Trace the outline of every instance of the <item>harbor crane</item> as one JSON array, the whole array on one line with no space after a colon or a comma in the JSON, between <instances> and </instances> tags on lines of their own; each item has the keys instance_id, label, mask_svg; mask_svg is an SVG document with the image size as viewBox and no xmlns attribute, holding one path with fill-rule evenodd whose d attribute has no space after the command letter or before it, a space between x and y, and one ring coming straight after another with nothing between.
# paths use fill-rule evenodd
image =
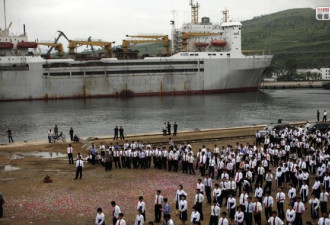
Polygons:
<instances>
[{"instance_id":1,"label":"harbor crane","mask_svg":"<svg viewBox=\"0 0 330 225\"><path fill-rule=\"evenodd\" d=\"M199 6L200 8L198 1L195 5L193 0L190 0L191 12L191 23L194 24L198 24L199 16Z\"/></svg>"},{"instance_id":2,"label":"harbor crane","mask_svg":"<svg viewBox=\"0 0 330 225\"><path fill-rule=\"evenodd\" d=\"M85 45L95 47L93 46L98 46L103 47L106 51L106 55L107 57L111 57L112 45L116 42L112 42L98 41L93 41L90 39L86 40L88 41L73 40L69 40L69 54L73 55L74 53L75 55L75 49L78 47Z\"/></svg>"},{"instance_id":3,"label":"harbor crane","mask_svg":"<svg viewBox=\"0 0 330 225\"><path fill-rule=\"evenodd\" d=\"M184 52L186 52L188 47L188 39L195 37L202 36L213 36L221 34L219 33L204 33L188 32L184 32L186 33L182 33L182 48Z\"/></svg>"},{"instance_id":4,"label":"harbor crane","mask_svg":"<svg viewBox=\"0 0 330 225\"><path fill-rule=\"evenodd\" d=\"M130 45L130 44L149 43L159 42L163 42L164 51L164 55L168 55L169 53L169 42L168 35L126 35L126 37L135 38L142 38L142 40L138 40L134 39L130 40L123 40L123 44L122 47L124 52L127 52ZM146 40L143 40L144 39Z\"/></svg>"},{"instance_id":5,"label":"harbor crane","mask_svg":"<svg viewBox=\"0 0 330 225\"><path fill-rule=\"evenodd\" d=\"M47 52L46 55L47 58L51 57L50 56L51 51L54 49L57 51L57 55L59 56L63 56L63 46L60 42L59 44L58 41L62 36L69 41L69 40L65 34L61 31L56 31L60 34L58 36L53 43L51 42L38 42L39 45L42 45L50 47Z\"/></svg>"}]
</instances>

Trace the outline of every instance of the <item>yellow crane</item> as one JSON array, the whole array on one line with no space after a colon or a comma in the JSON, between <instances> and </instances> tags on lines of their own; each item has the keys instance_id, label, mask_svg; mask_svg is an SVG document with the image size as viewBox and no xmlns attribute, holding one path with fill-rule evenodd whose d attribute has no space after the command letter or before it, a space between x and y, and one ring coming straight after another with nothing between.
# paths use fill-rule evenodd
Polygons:
<instances>
[{"instance_id":1,"label":"yellow crane","mask_svg":"<svg viewBox=\"0 0 330 225\"><path fill-rule=\"evenodd\" d=\"M59 56L63 56L63 47L62 43L54 43L42 42L38 42L38 45L41 45L54 48L57 52L58 57ZM49 55L49 53L46 54Z\"/></svg>"},{"instance_id":2,"label":"yellow crane","mask_svg":"<svg viewBox=\"0 0 330 225\"><path fill-rule=\"evenodd\" d=\"M75 49L83 45L98 46L103 47L107 52L107 56L111 56L112 46L115 42L96 41L90 41L92 40L86 41L74 40L70 40L69 43L69 54L75 54Z\"/></svg>"},{"instance_id":3,"label":"yellow crane","mask_svg":"<svg viewBox=\"0 0 330 225\"><path fill-rule=\"evenodd\" d=\"M147 43L159 42L163 42L164 51L164 55L168 55L169 51L169 40L168 35L126 35L126 37L135 38L149 39L150 40L124 40L123 42L123 51L126 53L130 44ZM125 41L125 44L124 42Z\"/></svg>"},{"instance_id":4,"label":"yellow crane","mask_svg":"<svg viewBox=\"0 0 330 225\"><path fill-rule=\"evenodd\" d=\"M186 33L182 33L182 45L183 51L187 51L188 43L188 39L193 38L191 37L204 36L213 36L221 34L219 33L204 33L188 32L184 32Z\"/></svg>"}]
</instances>

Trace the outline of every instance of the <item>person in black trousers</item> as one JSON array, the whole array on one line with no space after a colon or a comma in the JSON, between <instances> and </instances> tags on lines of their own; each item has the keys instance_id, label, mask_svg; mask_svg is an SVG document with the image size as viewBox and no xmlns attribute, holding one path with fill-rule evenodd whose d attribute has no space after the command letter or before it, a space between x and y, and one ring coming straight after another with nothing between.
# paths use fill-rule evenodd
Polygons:
<instances>
[{"instance_id":1,"label":"person in black trousers","mask_svg":"<svg viewBox=\"0 0 330 225\"><path fill-rule=\"evenodd\" d=\"M75 180L78 179L78 175L81 180L82 178L82 168L84 167L84 163L81 159L81 156L79 156L78 160L76 162L76 175Z\"/></svg>"},{"instance_id":2,"label":"person in black trousers","mask_svg":"<svg viewBox=\"0 0 330 225\"><path fill-rule=\"evenodd\" d=\"M320 117L320 113L318 109L317 111L317 121L319 121Z\"/></svg>"},{"instance_id":3,"label":"person in black trousers","mask_svg":"<svg viewBox=\"0 0 330 225\"><path fill-rule=\"evenodd\" d=\"M69 132L71 140L72 141L73 141L74 133L74 131L72 127L71 128Z\"/></svg>"},{"instance_id":4,"label":"person in black trousers","mask_svg":"<svg viewBox=\"0 0 330 225\"><path fill-rule=\"evenodd\" d=\"M161 219L162 205L163 200L163 196L161 194L161 190L157 190L157 193L155 197L155 223L160 223Z\"/></svg>"},{"instance_id":5,"label":"person in black trousers","mask_svg":"<svg viewBox=\"0 0 330 225\"><path fill-rule=\"evenodd\" d=\"M114 129L114 140L118 140L118 132L119 130L117 125Z\"/></svg>"},{"instance_id":6,"label":"person in black trousers","mask_svg":"<svg viewBox=\"0 0 330 225\"><path fill-rule=\"evenodd\" d=\"M120 139L123 140L125 139L124 134L124 130L122 126L121 125L119 131L120 135Z\"/></svg>"},{"instance_id":7,"label":"person in black trousers","mask_svg":"<svg viewBox=\"0 0 330 225\"><path fill-rule=\"evenodd\" d=\"M171 125L168 121L167 125L168 135L171 135Z\"/></svg>"},{"instance_id":8,"label":"person in black trousers","mask_svg":"<svg viewBox=\"0 0 330 225\"><path fill-rule=\"evenodd\" d=\"M173 126L174 130L173 135L176 136L177 134L177 130L178 126L176 122L175 121Z\"/></svg>"},{"instance_id":9,"label":"person in black trousers","mask_svg":"<svg viewBox=\"0 0 330 225\"><path fill-rule=\"evenodd\" d=\"M67 152L68 156L69 164L74 164L73 155L73 149L71 145L70 143L67 149Z\"/></svg>"}]
</instances>

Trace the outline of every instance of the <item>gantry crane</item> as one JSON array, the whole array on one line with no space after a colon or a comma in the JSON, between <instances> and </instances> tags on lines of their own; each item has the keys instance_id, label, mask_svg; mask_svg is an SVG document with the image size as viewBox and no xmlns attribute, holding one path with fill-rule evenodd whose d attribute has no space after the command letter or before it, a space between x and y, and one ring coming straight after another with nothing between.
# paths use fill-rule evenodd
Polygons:
<instances>
[{"instance_id":1,"label":"gantry crane","mask_svg":"<svg viewBox=\"0 0 330 225\"><path fill-rule=\"evenodd\" d=\"M98 46L103 47L106 51L106 56L109 57L111 56L112 46L115 42L96 41L87 40L87 41L74 40L70 40L69 43L69 54L73 55L74 53L75 55L75 49L83 45Z\"/></svg>"},{"instance_id":2,"label":"gantry crane","mask_svg":"<svg viewBox=\"0 0 330 225\"><path fill-rule=\"evenodd\" d=\"M148 40L123 40L123 51L126 52L128 51L128 48L130 44L148 43L159 42L163 42L164 51L164 55L168 55L169 51L169 42L168 35L126 35L126 37L135 38L150 39Z\"/></svg>"},{"instance_id":3,"label":"gantry crane","mask_svg":"<svg viewBox=\"0 0 330 225\"><path fill-rule=\"evenodd\" d=\"M219 33L203 33L189 32L185 32L183 33L182 34L182 47L183 51L187 51L188 42L188 38L189 39L193 37L202 36L213 36L221 34Z\"/></svg>"}]
</instances>

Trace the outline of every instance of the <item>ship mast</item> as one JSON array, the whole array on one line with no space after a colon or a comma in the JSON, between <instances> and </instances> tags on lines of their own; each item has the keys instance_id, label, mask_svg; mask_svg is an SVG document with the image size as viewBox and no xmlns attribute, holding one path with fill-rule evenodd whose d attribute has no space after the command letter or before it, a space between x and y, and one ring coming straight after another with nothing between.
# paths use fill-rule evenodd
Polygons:
<instances>
[{"instance_id":1,"label":"ship mast","mask_svg":"<svg viewBox=\"0 0 330 225\"><path fill-rule=\"evenodd\" d=\"M199 5L198 1L195 5L193 2L193 0L190 0L191 12L191 23L194 24L198 24L199 10Z\"/></svg>"},{"instance_id":2,"label":"ship mast","mask_svg":"<svg viewBox=\"0 0 330 225\"><path fill-rule=\"evenodd\" d=\"M229 10L225 9L227 10L222 11L223 15L223 22L226 22L224 23L228 22L228 20L229 14L228 16Z\"/></svg>"},{"instance_id":3,"label":"ship mast","mask_svg":"<svg viewBox=\"0 0 330 225\"><path fill-rule=\"evenodd\" d=\"M5 30L7 28L6 23L6 7L5 0L3 0L4 8L4 18L5 26Z\"/></svg>"}]
</instances>

